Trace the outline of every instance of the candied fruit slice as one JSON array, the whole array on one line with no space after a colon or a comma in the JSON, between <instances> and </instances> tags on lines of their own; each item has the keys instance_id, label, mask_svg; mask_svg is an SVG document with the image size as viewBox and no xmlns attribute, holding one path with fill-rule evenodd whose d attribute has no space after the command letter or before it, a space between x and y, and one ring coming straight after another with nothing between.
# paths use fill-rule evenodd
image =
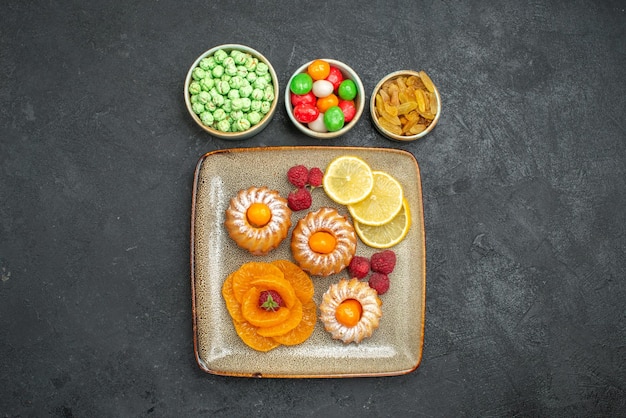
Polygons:
<instances>
[{"instance_id":1,"label":"candied fruit slice","mask_svg":"<svg viewBox=\"0 0 626 418\"><path fill-rule=\"evenodd\" d=\"M222 289L222 295L225 301L227 309L232 319L237 322L241 322L246 321L241 312L241 306L235 297L232 286L232 277L234 273L231 273L227 278L223 284Z\"/></svg>"},{"instance_id":2,"label":"candied fruit slice","mask_svg":"<svg viewBox=\"0 0 626 418\"><path fill-rule=\"evenodd\" d=\"M260 307L258 303L261 292L261 290L255 287L251 287L244 296L241 306L241 312L246 321L256 327L273 327L287 320L290 316L290 311L287 307L282 307L274 311L268 311Z\"/></svg>"},{"instance_id":3,"label":"candied fruit slice","mask_svg":"<svg viewBox=\"0 0 626 418\"><path fill-rule=\"evenodd\" d=\"M292 330L282 335L271 337L277 342L284 345L297 345L307 340L314 331L317 320L317 306L313 300L310 300L303 304L303 313L301 322Z\"/></svg>"},{"instance_id":4,"label":"candied fruit slice","mask_svg":"<svg viewBox=\"0 0 626 418\"><path fill-rule=\"evenodd\" d=\"M265 337L258 335L257 328L246 322L240 322L232 321L236 332L243 342L251 348L258 351L265 352L269 351L279 346L280 344L272 338Z\"/></svg>"},{"instance_id":5,"label":"candied fruit slice","mask_svg":"<svg viewBox=\"0 0 626 418\"><path fill-rule=\"evenodd\" d=\"M251 282L261 277L270 276L277 276L281 278L283 277L282 271L275 266L269 263L259 262L249 262L242 265L238 270L234 272L232 285L235 296L238 302L241 303L243 296L251 286Z\"/></svg>"},{"instance_id":6,"label":"candied fruit slice","mask_svg":"<svg viewBox=\"0 0 626 418\"><path fill-rule=\"evenodd\" d=\"M271 337L283 335L297 327L302 320L303 314L303 306L300 300L296 299L296 301L292 308L288 310L288 316L285 320L278 324L273 326L267 327L258 328L257 333L261 336L267 337ZM280 312L281 308L278 312Z\"/></svg>"},{"instance_id":7,"label":"candied fruit slice","mask_svg":"<svg viewBox=\"0 0 626 418\"><path fill-rule=\"evenodd\" d=\"M271 263L278 267L283 273L286 280L290 282L295 292L297 298L303 303L310 301L313 297L314 293L314 285L309 275L297 265L287 260L276 260Z\"/></svg>"},{"instance_id":8,"label":"candied fruit slice","mask_svg":"<svg viewBox=\"0 0 626 418\"><path fill-rule=\"evenodd\" d=\"M281 297L286 307L290 308L293 306L297 299L295 292L290 282L283 278L281 273L281 277L277 276L265 276L252 281L251 285L260 289L261 291L266 290L275 290Z\"/></svg>"}]
</instances>

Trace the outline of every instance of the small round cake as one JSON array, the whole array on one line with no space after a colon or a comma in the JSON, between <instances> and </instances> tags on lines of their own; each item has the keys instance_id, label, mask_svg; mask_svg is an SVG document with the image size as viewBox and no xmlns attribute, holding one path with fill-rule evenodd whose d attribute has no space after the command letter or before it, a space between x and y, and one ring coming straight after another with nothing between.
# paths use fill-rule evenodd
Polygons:
<instances>
[{"instance_id":1,"label":"small round cake","mask_svg":"<svg viewBox=\"0 0 626 418\"><path fill-rule=\"evenodd\" d=\"M225 222L225 227L229 235L240 247L245 249L254 255L264 255L275 248L287 237L291 223L291 210L286 199L280 196L280 192L264 187L253 187L239 191L237 195L230 200L230 204L226 211Z\"/></svg>"},{"instance_id":2,"label":"small round cake","mask_svg":"<svg viewBox=\"0 0 626 418\"><path fill-rule=\"evenodd\" d=\"M296 224L292 233L291 246L292 254L297 264L311 275L327 276L342 271L350 262L356 251L356 233L351 223L334 208L323 207L316 211L309 213Z\"/></svg>"},{"instance_id":3,"label":"small round cake","mask_svg":"<svg viewBox=\"0 0 626 418\"><path fill-rule=\"evenodd\" d=\"M322 301L319 307L321 313L320 318L324 325L326 331L330 333L333 339L340 340L347 344L351 342L360 343L364 338L369 338L378 327L382 313L382 303L376 291L369 286L367 282L362 282L355 278L350 279L341 279L338 283L332 284L322 297Z\"/></svg>"}]
</instances>

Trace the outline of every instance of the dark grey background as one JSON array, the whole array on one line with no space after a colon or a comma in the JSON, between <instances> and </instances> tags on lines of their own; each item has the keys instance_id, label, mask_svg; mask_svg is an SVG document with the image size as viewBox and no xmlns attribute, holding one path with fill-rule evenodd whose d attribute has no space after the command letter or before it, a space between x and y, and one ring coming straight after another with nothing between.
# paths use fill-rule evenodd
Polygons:
<instances>
[{"instance_id":1,"label":"dark grey background","mask_svg":"<svg viewBox=\"0 0 626 418\"><path fill-rule=\"evenodd\" d=\"M621 1L501 2L415 1L269 2L258 1L182 2L171 0L54 2L9 0L1 4L0 25L0 416L125 417L160 416L625 416L626 182L626 5ZM427 240L427 321L423 362L417 371L400 377L351 379L259 380L204 375L195 364L192 344L189 257L191 187L194 167L201 155L214 149L278 145L351 145L401 148L415 154L422 170ZM442 92L443 112L438 127L422 141L406 144L390 142L374 131L368 111L353 131L340 139L324 142L305 137L289 124L282 97L274 121L259 135L242 143L216 140L194 125L183 104L183 81L190 65L203 51L223 43L244 43L260 51L272 61L283 88L292 71L308 60L324 57L342 60L358 71L369 96L378 79L395 69L426 69Z\"/></svg>"}]
</instances>

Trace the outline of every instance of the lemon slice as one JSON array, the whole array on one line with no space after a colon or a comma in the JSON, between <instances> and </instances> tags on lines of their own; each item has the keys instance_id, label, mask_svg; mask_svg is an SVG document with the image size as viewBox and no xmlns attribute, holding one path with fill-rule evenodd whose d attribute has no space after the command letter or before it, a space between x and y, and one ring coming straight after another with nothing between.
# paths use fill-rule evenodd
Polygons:
<instances>
[{"instance_id":1,"label":"lemon slice","mask_svg":"<svg viewBox=\"0 0 626 418\"><path fill-rule=\"evenodd\" d=\"M403 200L403 191L402 187L398 181L386 172L380 171L373 171L374 184L371 192L365 199L353 204L348 205L348 209L354 220L366 225L371 225L375 226L384 224L392 220L401 211Z\"/></svg>"},{"instance_id":2,"label":"lemon slice","mask_svg":"<svg viewBox=\"0 0 626 418\"><path fill-rule=\"evenodd\" d=\"M360 158L352 156L340 156L331 161L327 167L323 177L323 186L326 193L332 200L341 205L349 205L364 200L370 193L373 187L374 181L372 172L368 164Z\"/></svg>"},{"instance_id":3,"label":"lemon slice","mask_svg":"<svg viewBox=\"0 0 626 418\"><path fill-rule=\"evenodd\" d=\"M355 231L364 244L374 248L384 249L394 246L403 240L406 236L411 226L411 216L408 201L403 198L403 205L401 211L388 223L378 226L364 225L358 222L354 222Z\"/></svg>"}]
</instances>

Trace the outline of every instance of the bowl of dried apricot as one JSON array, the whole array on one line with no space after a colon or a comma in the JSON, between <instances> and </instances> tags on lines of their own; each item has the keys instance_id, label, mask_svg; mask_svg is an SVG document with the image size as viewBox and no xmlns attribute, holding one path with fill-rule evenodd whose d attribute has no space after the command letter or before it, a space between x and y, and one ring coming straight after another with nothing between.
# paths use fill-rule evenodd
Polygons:
<instances>
[{"instance_id":1,"label":"bowl of dried apricot","mask_svg":"<svg viewBox=\"0 0 626 418\"><path fill-rule=\"evenodd\" d=\"M379 81L375 87L371 96L370 109L373 123L380 133L390 139L398 141L414 141L428 134L436 125L439 119L441 111L441 104L439 92L428 75L423 71L401 70L389 74Z\"/></svg>"}]
</instances>

